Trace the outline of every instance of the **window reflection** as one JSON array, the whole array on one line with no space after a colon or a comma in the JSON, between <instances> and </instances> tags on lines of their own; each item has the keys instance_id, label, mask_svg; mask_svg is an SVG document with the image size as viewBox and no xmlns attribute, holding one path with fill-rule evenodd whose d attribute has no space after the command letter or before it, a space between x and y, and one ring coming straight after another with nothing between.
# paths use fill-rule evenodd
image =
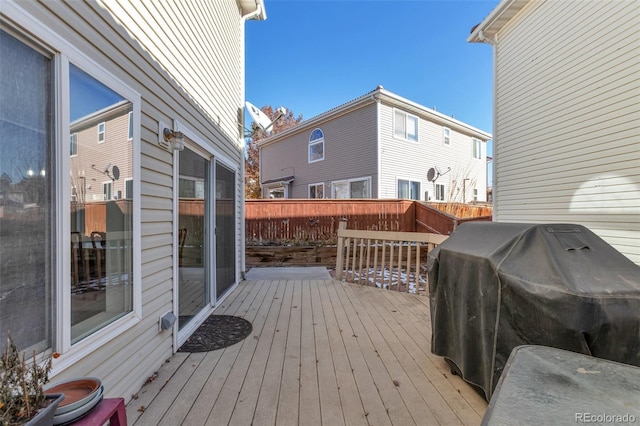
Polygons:
<instances>
[{"instance_id":1,"label":"window reflection","mask_svg":"<svg viewBox=\"0 0 640 426\"><path fill-rule=\"evenodd\" d=\"M72 155L70 159L71 195L71 330L72 343L77 341L121 317L132 310L132 196L133 160L132 146L129 140L131 103L127 100L75 66L70 64L70 132L72 136Z\"/></svg>"}]
</instances>

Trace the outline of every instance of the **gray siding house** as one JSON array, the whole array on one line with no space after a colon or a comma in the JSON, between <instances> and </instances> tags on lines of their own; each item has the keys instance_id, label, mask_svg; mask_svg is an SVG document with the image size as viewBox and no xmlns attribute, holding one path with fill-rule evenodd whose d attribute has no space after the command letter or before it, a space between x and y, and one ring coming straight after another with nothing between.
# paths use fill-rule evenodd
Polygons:
<instances>
[{"instance_id":1,"label":"gray siding house","mask_svg":"<svg viewBox=\"0 0 640 426\"><path fill-rule=\"evenodd\" d=\"M446 202L486 201L486 144L491 135L462 122L392 93L379 86L374 91L301 123L295 127L259 142L261 183L264 198L400 198Z\"/></svg>"},{"instance_id":2,"label":"gray siding house","mask_svg":"<svg viewBox=\"0 0 640 426\"><path fill-rule=\"evenodd\" d=\"M21 350L53 357L52 382L89 375L102 378L106 397L122 396L128 401L240 281L244 259L243 165L244 33L247 19L266 19L263 0L222 0L211 2L45 1L0 1L0 148L0 349L4 350L9 332Z\"/></svg>"},{"instance_id":3,"label":"gray siding house","mask_svg":"<svg viewBox=\"0 0 640 426\"><path fill-rule=\"evenodd\" d=\"M640 89L640 2L631 0L562 2L554 1L504 0L472 32L468 41L490 43L494 48L494 141L494 220L503 222L576 223L586 226L636 263L640 263Z\"/></svg>"}]
</instances>

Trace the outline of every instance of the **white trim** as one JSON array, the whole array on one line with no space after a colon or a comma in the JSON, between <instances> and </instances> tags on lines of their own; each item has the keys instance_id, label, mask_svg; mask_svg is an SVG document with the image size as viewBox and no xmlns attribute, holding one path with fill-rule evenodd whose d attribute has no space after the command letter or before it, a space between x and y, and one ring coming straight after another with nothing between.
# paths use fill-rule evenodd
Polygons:
<instances>
[{"instance_id":1,"label":"white trim","mask_svg":"<svg viewBox=\"0 0 640 426\"><path fill-rule=\"evenodd\" d=\"M324 160L325 158L325 147L324 138L316 140L312 141L314 142L309 142L308 147L308 162L309 164L319 162ZM313 160L311 158L311 147L320 144L322 145L322 158L317 159Z\"/></svg>"},{"instance_id":2,"label":"white trim","mask_svg":"<svg viewBox=\"0 0 640 426\"><path fill-rule=\"evenodd\" d=\"M380 102L376 98L376 147L377 153L376 166L377 188L376 193L374 197L372 193L372 198L376 198L380 199L381 189L381 173L382 167L381 163L382 151L381 136L380 138L381 130L381 122L380 118L381 110L381 106Z\"/></svg>"},{"instance_id":3,"label":"white trim","mask_svg":"<svg viewBox=\"0 0 640 426\"><path fill-rule=\"evenodd\" d=\"M106 140L106 122L102 122L98 123L97 128L97 143L100 144L104 143ZM102 126L102 132L100 129ZM101 141L101 137L102 135L102 139Z\"/></svg>"}]
</instances>

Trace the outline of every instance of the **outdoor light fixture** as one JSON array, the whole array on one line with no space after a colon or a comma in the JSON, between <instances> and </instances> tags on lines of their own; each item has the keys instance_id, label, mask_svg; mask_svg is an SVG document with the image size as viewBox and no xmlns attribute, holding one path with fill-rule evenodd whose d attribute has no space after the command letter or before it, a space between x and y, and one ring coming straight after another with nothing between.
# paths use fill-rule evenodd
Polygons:
<instances>
[{"instance_id":1,"label":"outdoor light fixture","mask_svg":"<svg viewBox=\"0 0 640 426\"><path fill-rule=\"evenodd\" d=\"M170 151L182 151L184 148L184 133L173 129L163 121L158 121L158 144L163 147ZM173 128L180 127L174 123Z\"/></svg>"}]
</instances>

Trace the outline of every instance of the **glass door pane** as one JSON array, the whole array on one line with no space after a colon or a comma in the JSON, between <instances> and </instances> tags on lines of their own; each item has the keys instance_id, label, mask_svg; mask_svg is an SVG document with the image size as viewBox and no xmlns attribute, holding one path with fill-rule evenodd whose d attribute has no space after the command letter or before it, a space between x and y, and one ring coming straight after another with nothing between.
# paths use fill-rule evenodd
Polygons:
<instances>
[{"instance_id":1,"label":"glass door pane","mask_svg":"<svg viewBox=\"0 0 640 426\"><path fill-rule=\"evenodd\" d=\"M235 173L218 163L216 163L216 253L216 294L218 298L226 292L235 282L235 262L236 264L235 249Z\"/></svg>"},{"instance_id":2,"label":"glass door pane","mask_svg":"<svg viewBox=\"0 0 640 426\"><path fill-rule=\"evenodd\" d=\"M210 267L209 256L210 249L208 220L210 213L210 198L209 194L211 162L186 147L179 155L179 178L178 257L179 268L178 293L179 329L181 329L209 304L210 298L208 272Z\"/></svg>"}]
</instances>

